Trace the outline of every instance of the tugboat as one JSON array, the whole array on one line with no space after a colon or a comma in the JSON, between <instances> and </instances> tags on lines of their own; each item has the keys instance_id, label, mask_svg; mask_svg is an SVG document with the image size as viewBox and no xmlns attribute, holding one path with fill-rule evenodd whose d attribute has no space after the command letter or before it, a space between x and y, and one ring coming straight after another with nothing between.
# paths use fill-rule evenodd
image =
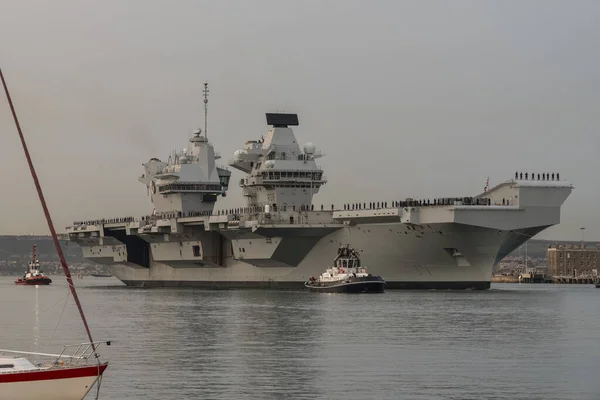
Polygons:
<instances>
[{"instance_id":1,"label":"tugboat","mask_svg":"<svg viewBox=\"0 0 600 400\"><path fill-rule=\"evenodd\" d=\"M49 285L52 281L49 277L45 276L39 268L39 262L37 256L36 246L34 243L33 247L33 251L32 260L29 264L28 270L23 277L15 281L15 284L20 285Z\"/></svg>"},{"instance_id":2,"label":"tugboat","mask_svg":"<svg viewBox=\"0 0 600 400\"><path fill-rule=\"evenodd\" d=\"M357 251L348 245L339 248L338 253L333 263L333 266L329 268L317 278L311 277L305 283L305 287L314 292L337 293L380 293L384 292L386 282L379 276L374 276L367 272L367 267L361 266L361 262Z\"/></svg>"}]
</instances>

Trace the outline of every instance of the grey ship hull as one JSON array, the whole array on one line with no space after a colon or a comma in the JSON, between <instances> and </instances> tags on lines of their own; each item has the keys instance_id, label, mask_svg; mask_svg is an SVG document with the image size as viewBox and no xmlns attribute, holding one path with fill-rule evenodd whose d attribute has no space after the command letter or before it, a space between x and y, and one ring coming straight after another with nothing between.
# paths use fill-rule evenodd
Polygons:
<instances>
[{"instance_id":1,"label":"grey ship hull","mask_svg":"<svg viewBox=\"0 0 600 400\"><path fill-rule=\"evenodd\" d=\"M196 263L182 261L152 262L149 269L129 264L113 264L110 271L128 286L147 287L193 287L217 289L239 289L260 288L283 289L303 289L305 281L311 276L317 276L327 267L341 244L349 244L352 248L365 249L361 257L364 264L374 273L386 280L388 289L489 289L493 265L506 254L523 243L527 235L533 235L542 228L515 233L500 233L496 230L456 224L440 224L407 233L406 226L400 223L382 223L358 225L341 229L322 238L306 256L297 267L256 267L246 262L233 260L226 268L199 267ZM468 264L455 259L446 249L458 248ZM158 245L152 249L158 254L162 246ZM163 252L168 252L168 246L164 246Z\"/></svg>"},{"instance_id":2,"label":"grey ship hull","mask_svg":"<svg viewBox=\"0 0 600 400\"><path fill-rule=\"evenodd\" d=\"M259 213L242 217L227 215L156 220L150 231L144 231L142 223L134 221L82 225L70 228L68 237L80 245L86 258L108 265L115 276L127 285L141 287L196 287L216 289L268 288L277 289L302 289L304 282L330 265L340 246L347 244L361 252L361 260L372 274L381 276L387 283L386 289L489 289L493 265L537 233L560 222L560 209L573 187L564 182L508 181L485 193L486 198L506 198L519 199L519 204L504 205L495 203L479 206L472 203L436 206L413 206L371 210L290 212L267 216Z\"/></svg>"}]
</instances>

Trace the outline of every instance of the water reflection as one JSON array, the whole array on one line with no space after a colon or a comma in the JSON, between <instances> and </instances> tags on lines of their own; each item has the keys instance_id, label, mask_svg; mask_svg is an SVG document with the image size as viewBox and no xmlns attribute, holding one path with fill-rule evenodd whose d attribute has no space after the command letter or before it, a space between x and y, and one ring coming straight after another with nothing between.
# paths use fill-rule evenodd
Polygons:
<instances>
[{"instance_id":1,"label":"water reflection","mask_svg":"<svg viewBox=\"0 0 600 400\"><path fill-rule=\"evenodd\" d=\"M310 298L304 293L290 293L286 296L273 292L246 292L239 295L235 316L236 323L233 327L233 340L235 344L231 354L237 361L233 372L242 379L241 386L245 388L234 395L246 398L281 398L290 392L300 394L304 397L316 398L321 394L321 388L318 383L319 371L313 367L312 362L317 356L324 320L320 303Z\"/></svg>"},{"instance_id":2,"label":"water reflection","mask_svg":"<svg viewBox=\"0 0 600 400\"><path fill-rule=\"evenodd\" d=\"M449 291L389 292L382 295L351 296L304 293L249 291L152 290L82 289L87 315L96 337L115 339L115 345L103 350L103 358L112 362L102 385L102 399L169 399L173 398L246 399L363 399L368 398L419 399L511 399L578 400L598 398L597 368L600 351L596 341L600 326L599 290L588 287L558 287L554 285L501 285L502 290L453 292ZM10 329L0 330L0 339L14 347L32 332L31 321L17 326L16 319L30 314L33 297L30 292L7 287L8 292L2 293ZM81 324L73 307L70 318L64 317L55 337L65 339ZM44 332L51 332L61 312L61 304L49 316L40 318ZM38 295L43 307L51 293L47 289ZM59 293L52 295L52 303L59 299ZM45 320L53 322L50 328L44 326Z\"/></svg>"},{"instance_id":3,"label":"water reflection","mask_svg":"<svg viewBox=\"0 0 600 400\"><path fill-rule=\"evenodd\" d=\"M321 327L325 323L318 303L306 301L306 293L288 293L286 297L277 292L243 291L218 292L181 290L160 293L164 301L155 303L146 311L157 317L152 320L139 321L138 331L140 335L149 330L155 332L152 340L146 347L160 363L154 363L156 368L147 365L143 366L144 373L157 375L150 383L153 387L152 394L158 397L168 396L176 386L177 393L183 396L196 396L200 393L209 398L280 398L289 392L302 393L312 398L319 397L320 392L315 369L311 367L316 345L322 336ZM173 381L173 377L178 375L183 379Z\"/></svg>"},{"instance_id":4,"label":"water reflection","mask_svg":"<svg viewBox=\"0 0 600 400\"><path fill-rule=\"evenodd\" d=\"M36 284L35 289L35 298L34 313L33 336L33 345L34 351L38 351L38 349L40 338L40 319L39 296L39 292L40 288Z\"/></svg>"}]
</instances>

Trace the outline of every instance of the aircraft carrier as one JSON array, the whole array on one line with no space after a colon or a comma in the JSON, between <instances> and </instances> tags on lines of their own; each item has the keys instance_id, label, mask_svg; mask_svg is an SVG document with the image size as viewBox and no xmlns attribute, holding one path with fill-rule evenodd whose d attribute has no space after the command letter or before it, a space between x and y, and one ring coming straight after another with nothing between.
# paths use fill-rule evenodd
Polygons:
<instances>
[{"instance_id":1,"label":"aircraft carrier","mask_svg":"<svg viewBox=\"0 0 600 400\"><path fill-rule=\"evenodd\" d=\"M328 181L316 161L323 154L310 142L300 147L291 127L299 125L297 114L266 114L268 130L260 139L248 141L244 148L235 152L228 165L244 174L238 181L245 201L242 207L231 209L218 208L219 196L226 196L232 171L215 163L220 157L208 139L205 130L198 129L184 150L173 152L166 161L154 158L143 164L144 174L138 179L146 188L154 207L152 214L140 217L127 217L80 221L66 228L70 240L80 245L86 258L98 263L108 265L115 276L129 286L154 287L199 287L219 289L248 288L299 289L309 277L319 275L332 261L341 245L348 245L361 251L361 258L371 273L384 277L388 289L489 289L493 265L526 241L546 228L559 223L561 206L574 188L556 174L516 173L514 177L478 194L459 198L413 199L337 204L313 204L313 198ZM208 91L205 83L205 114Z\"/></svg>"}]
</instances>

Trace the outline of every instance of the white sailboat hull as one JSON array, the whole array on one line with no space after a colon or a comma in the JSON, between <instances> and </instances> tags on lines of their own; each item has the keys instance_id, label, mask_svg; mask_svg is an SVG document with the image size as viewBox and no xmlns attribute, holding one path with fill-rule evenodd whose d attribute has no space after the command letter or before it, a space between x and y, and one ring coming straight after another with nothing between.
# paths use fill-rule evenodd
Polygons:
<instances>
[{"instance_id":1,"label":"white sailboat hull","mask_svg":"<svg viewBox=\"0 0 600 400\"><path fill-rule=\"evenodd\" d=\"M14 400L82 400L88 393L97 381L99 374L101 375L106 367L106 365L99 366L89 366L83 367L8 373L0 374L0 399Z\"/></svg>"},{"instance_id":2,"label":"white sailboat hull","mask_svg":"<svg viewBox=\"0 0 600 400\"><path fill-rule=\"evenodd\" d=\"M78 378L29 382L6 383L0 384L0 399L25 400L80 400L85 397L97 379L97 377L84 377Z\"/></svg>"}]
</instances>

